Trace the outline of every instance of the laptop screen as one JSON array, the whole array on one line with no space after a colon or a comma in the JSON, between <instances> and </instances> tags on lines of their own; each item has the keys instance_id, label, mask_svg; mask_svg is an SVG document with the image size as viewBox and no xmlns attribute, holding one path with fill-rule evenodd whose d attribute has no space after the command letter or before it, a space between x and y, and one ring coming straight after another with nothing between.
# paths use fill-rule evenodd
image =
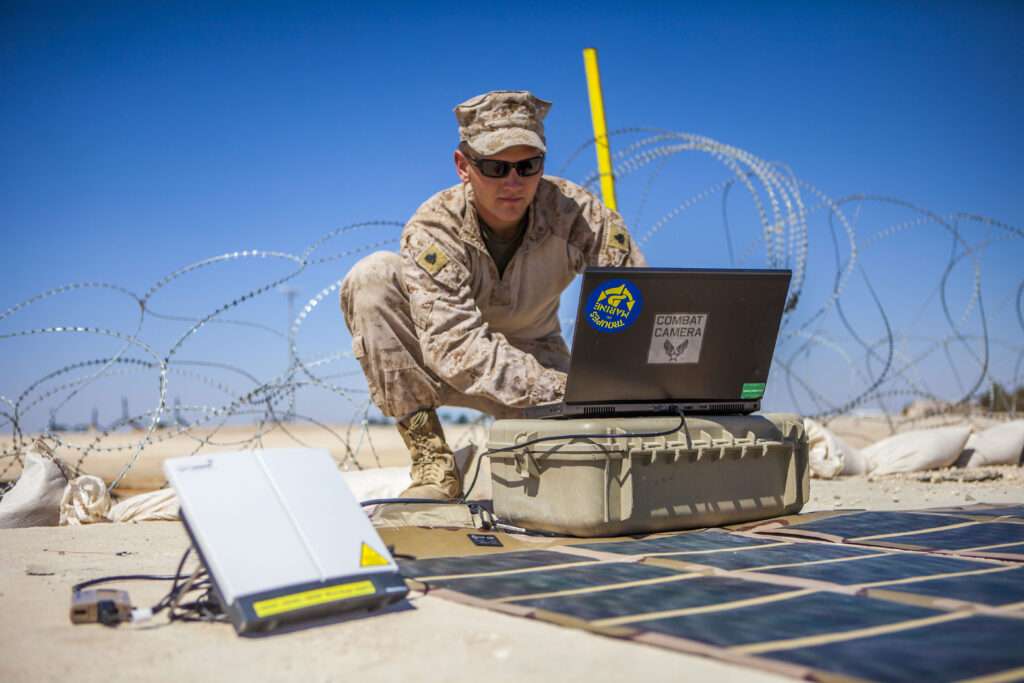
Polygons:
<instances>
[{"instance_id":1,"label":"laptop screen","mask_svg":"<svg viewBox=\"0 0 1024 683\"><path fill-rule=\"evenodd\" d=\"M565 402L571 404L622 402L727 401L760 399L764 393L791 276L790 270L738 270L635 268L601 268L585 270L576 320Z\"/></svg>"}]
</instances>

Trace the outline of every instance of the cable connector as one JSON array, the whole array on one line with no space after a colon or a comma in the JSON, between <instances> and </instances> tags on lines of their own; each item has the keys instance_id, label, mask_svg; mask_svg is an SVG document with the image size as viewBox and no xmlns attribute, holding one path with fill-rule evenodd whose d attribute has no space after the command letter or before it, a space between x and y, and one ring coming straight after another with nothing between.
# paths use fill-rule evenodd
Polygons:
<instances>
[{"instance_id":1,"label":"cable connector","mask_svg":"<svg viewBox=\"0 0 1024 683\"><path fill-rule=\"evenodd\" d=\"M130 620L132 608L129 594L125 591L110 589L97 589L95 590L78 590L72 592L70 615L71 622L75 624L94 623L100 623L107 626L114 626Z\"/></svg>"},{"instance_id":2,"label":"cable connector","mask_svg":"<svg viewBox=\"0 0 1024 683\"><path fill-rule=\"evenodd\" d=\"M153 617L154 613L153 608L136 608L131 611L130 616L132 622L137 623L149 621Z\"/></svg>"}]
</instances>

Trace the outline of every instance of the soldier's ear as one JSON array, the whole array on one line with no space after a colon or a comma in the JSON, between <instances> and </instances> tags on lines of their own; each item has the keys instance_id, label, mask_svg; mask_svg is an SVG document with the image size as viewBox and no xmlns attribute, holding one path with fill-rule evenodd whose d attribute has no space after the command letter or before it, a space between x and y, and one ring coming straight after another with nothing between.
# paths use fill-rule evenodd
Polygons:
<instances>
[{"instance_id":1,"label":"soldier's ear","mask_svg":"<svg viewBox=\"0 0 1024 683\"><path fill-rule=\"evenodd\" d=\"M464 184L470 182L469 168L470 164L468 160L460 150L456 149L454 153L454 161L457 175Z\"/></svg>"}]
</instances>

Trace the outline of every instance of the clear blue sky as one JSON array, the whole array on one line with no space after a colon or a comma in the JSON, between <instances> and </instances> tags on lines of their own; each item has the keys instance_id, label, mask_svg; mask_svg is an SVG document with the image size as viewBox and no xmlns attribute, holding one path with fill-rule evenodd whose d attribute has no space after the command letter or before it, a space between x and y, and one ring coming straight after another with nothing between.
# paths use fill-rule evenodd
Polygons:
<instances>
[{"instance_id":1,"label":"clear blue sky","mask_svg":"<svg viewBox=\"0 0 1024 683\"><path fill-rule=\"evenodd\" d=\"M591 136L581 49L599 47L609 127L642 126L701 134L790 166L796 175L834 197L862 193L896 196L942 215L961 210L1024 226L1021 196L1024 105L1024 5L1015 2L701 3L350 3L4 2L0 8L0 228L1 310L47 288L78 281L108 281L140 293L177 267L241 248L297 253L332 228L377 218L403 222L425 197L455 181L449 157L457 139L452 106L490 89L528 89L555 103L547 122L550 172ZM901 234L864 258L894 309L913 312L934 293L944 262L923 274L916 264L948 258L951 243L934 226ZM181 280L151 302L156 311L196 316L289 270L283 261L244 259ZM32 380L69 362L102 356L119 348L103 340L52 336L0 343L0 395L17 396ZM0 321L0 334L47 325L90 324L133 332L138 309L121 296L93 292L63 296ZM706 211L655 237L647 249L654 265L723 265L719 204L714 199ZM225 356L266 380L280 369L284 344L268 335L203 330L190 358ZM986 303L1010 322L1024 248L1019 237L985 251ZM729 177L721 166L709 162L681 165L632 227L642 231L664 209ZM347 339L332 296L304 329L301 350L313 357L347 345ZM141 375L145 390L115 380L88 400L110 413L122 392L151 405L154 376ZM306 298L341 277L354 259L345 258L306 273L296 284ZM278 293L230 315L284 327L286 309ZM914 216L884 207L861 213L859 227L865 236ZM148 322L142 337L162 351L183 327ZM398 234L379 228L333 243L324 255ZM814 257L827 260L831 247L821 211L811 232ZM643 183L624 181L622 214L632 222ZM593 169L590 151L566 173L578 181ZM208 401L207 392L182 385L182 400ZM1000 322L1002 336L1020 343L1021 329ZM932 311L922 333L945 335ZM820 287L830 276L825 268L808 282ZM67 420L86 420L85 408L75 408ZM967 287L973 277L969 268L958 274ZM868 300L851 289L854 308Z\"/></svg>"}]
</instances>

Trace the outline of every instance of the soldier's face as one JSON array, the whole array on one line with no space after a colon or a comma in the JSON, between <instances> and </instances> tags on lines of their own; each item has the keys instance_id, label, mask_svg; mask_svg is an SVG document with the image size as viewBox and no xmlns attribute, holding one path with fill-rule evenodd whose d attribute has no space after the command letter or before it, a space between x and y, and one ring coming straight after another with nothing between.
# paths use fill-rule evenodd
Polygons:
<instances>
[{"instance_id":1,"label":"soldier's face","mask_svg":"<svg viewBox=\"0 0 1024 683\"><path fill-rule=\"evenodd\" d=\"M483 175L473 163L458 150L454 153L457 173L464 183L469 183L473 188L476 208L481 218L495 231L500 233L512 231L516 228L532 202L543 173L521 178L514 168L503 178L491 178ZM539 150L529 146L516 146L504 150L499 153L485 158L511 162L516 162L535 157L540 154Z\"/></svg>"}]
</instances>

